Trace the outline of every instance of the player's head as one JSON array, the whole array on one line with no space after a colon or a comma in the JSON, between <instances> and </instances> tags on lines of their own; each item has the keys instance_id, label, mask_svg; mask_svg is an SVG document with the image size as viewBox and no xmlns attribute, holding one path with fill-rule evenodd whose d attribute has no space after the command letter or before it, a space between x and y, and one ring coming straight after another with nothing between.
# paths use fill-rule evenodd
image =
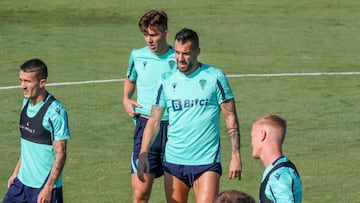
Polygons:
<instances>
[{"instance_id":1,"label":"player's head","mask_svg":"<svg viewBox=\"0 0 360 203\"><path fill-rule=\"evenodd\" d=\"M227 190L218 194L216 198L215 199L214 203L255 203L255 201L253 197L249 195L244 192L236 190Z\"/></svg>"},{"instance_id":2,"label":"player's head","mask_svg":"<svg viewBox=\"0 0 360 203\"><path fill-rule=\"evenodd\" d=\"M24 97L35 101L45 92L45 87L46 79L48 74L47 67L45 63L39 59L32 59L27 61L20 66L19 77L21 83L21 87L23 90Z\"/></svg>"},{"instance_id":3,"label":"player's head","mask_svg":"<svg viewBox=\"0 0 360 203\"><path fill-rule=\"evenodd\" d=\"M46 65L42 60L38 59L31 59L25 62L20 66L20 70L26 73L34 72L38 73L36 74L38 78L39 79L47 79L48 74L48 70Z\"/></svg>"},{"instance_id":4,"label":"player's head","mask_svg":"<svg viewBox=\"0 0 360 203\"><path fill-rule=\"evenodd\" d=\"M196 32L192 30L187 28L184 28L178 32L175 36L175 40L174 44L175 52L178 68L182 73L189 74L191 73L197 68L198 64L197 57L198 57L200 53L199 40L198 36Z\"/></svg>"},{"instance_id":5,"label":"player's head","mask_svg":"<svg viewBox=\"0 0 360 203\"><path fill-rule=\"evenodd\" d=\"M150 29L155 29L160 28L163 30L168 30L168 25L167 23L168 19L167 14L163 11L154 10L150 10L141 17L138 24L141 32L146 33L150 27Z\"/></svg>"},{"instance_id":6,"label":"player's head","mask_svg":"<svg viewBox=\"0 0 360 203\"><path fill-rule=\"evenodd\" d=\"M152 10L143 15L139 21L139 23L138 23L140 31L144 34L144 38L148 46L152 52L158 55L161 55L165 53L168 49L168 45L166 39L169 35L167 22L168 20L167 15L164 11Z\"/></svg>"},{"instance_id":7,"label":"player's head","mask_svg":"<svg viewBox=\"0 0 360 203\"><path fill-rule=\"evenodd\" d=\"M175 36L175 42L177 42L180 44L184 44L188 42L191 42L191 49L194 50L198 49L200 47L198 34L193 30L186 28L182 28Z\"/></svg>"},{"instance_id":8,"label":"player's head","mask_svg":"<svg viewBox=\"0 0 360 203\"><path fill-rule=\"evenodd\" d=\"M260 158L262 148L268 146L275 147L281 150L281 147L285 138L286 131L287 125L286 120L279 116L274 114L267 114L256 119L253 123L251 133L251 142L253 149L252 157L256 158Z\"/></svg>"}]
</instances>

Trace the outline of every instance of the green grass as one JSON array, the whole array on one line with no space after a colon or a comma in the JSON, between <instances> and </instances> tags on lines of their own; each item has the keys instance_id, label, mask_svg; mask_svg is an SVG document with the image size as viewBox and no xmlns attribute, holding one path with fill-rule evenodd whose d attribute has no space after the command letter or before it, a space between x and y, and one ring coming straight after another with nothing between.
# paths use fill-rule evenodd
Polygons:
<instances>
[{"instance_id":1,"label":"green grass","mask_svg":"<svg viewBox=\"0 0 360 203\"><path fill-rule=\"evenodd\" d=\"M121 1L109 0L103 1L89 0L36 1L2 0L0 6L0 87L18 85L18 66L29 58L39 57L49 65L49 83L124 78L130 50L144 45L143 38L137 27L138 18L149 9L164 9L169 15L170 43L176 31L184 27L192 28L199 33L201 49L200 61L222 68L226 74L316 72L350 72L359 71L360 51L360 2L353 0L288 1L247 1L243 0L213 1L208 0L190 1ZM250 132L251 122L258 116L267 113L277 113L288 119L288 133L283 151L296 163L302 177L304 193L303 202L359 202L360 188L358 182L360 163L360 75L333 76L245 77L229 79L235 95L241 126L241 150L244 167L242 181L227 180L230 151L229 142L222 119L223 169L220 190L235 188L247 192L256 198L264 168L261 161L251 159ZM47 88L67 107L72 135L68 149L69 153L64 173L64 193L66 202L131 202L130 158L134 125L124 112L121 105L122 82L63 86L52 86ZM0 89L2 111L0 115L0 199L5 195L7 180L15 166L19 153L19 137L18 122L22 94L20 89ZM161 177L154 185L151 202L165 202ZM195 202L192 193L189 202Z\"/></svg>"}]
</instances>

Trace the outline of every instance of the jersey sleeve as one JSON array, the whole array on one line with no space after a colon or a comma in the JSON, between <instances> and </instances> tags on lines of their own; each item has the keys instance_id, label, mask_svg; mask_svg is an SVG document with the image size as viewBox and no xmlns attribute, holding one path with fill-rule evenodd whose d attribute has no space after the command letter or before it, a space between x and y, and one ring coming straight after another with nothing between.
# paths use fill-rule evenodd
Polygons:
<instances>
[{"instance_id":1,"label":"jersey sleeve","mask_svg":"<svg viewBox=\"0 0 360 203\"><path fill-rule=\"evenodd\" d=\"M160 106L161 107L165 109L167 104L166 101L166 97L164 93L164 86L162 81L161 78L158 82L158 84L156 90L157 90L155 96L156 94L154 105Z\"/></svg>"},{"instance_id":2,"label":"jersey sleeve","mask_svg":"<svg viewBox=\"0 0 360 203\"><path fill-rule=\"evenodd\" d=\"M66 109L63 106L60 102L56 100L50 105L48 110L45 116L47 117L44 120L44 127L51 132L54 139L55 140L66 140L70 138L70 132L68 122L68 117Z\"/></svg>"},{"instance_id":3,"label":"jersey sleeve","mask_svg":"<svg viewBox=\"0 0 360 203\"><path fill-rule=\"evenodd\" d=\"M134 55L134 51L131 52L133 53L131 53L129 58L128 67L126 75L127 78L132 81L136 81L137 77L137 73L135 68Z\"/></svg>"},{"instance_id":4,"label":"jersey sleeve","mask_svg":"<svg viewBox=\"0 0 360 203\"><path fill-rule=\"evenodd\" d=\"M218 104L224 103L223 102L233 98L233 94L229 83L228 80L223 72L219 70L217 73L216 90L216 92L218 100Z\"/></svg>"}]
</instances>

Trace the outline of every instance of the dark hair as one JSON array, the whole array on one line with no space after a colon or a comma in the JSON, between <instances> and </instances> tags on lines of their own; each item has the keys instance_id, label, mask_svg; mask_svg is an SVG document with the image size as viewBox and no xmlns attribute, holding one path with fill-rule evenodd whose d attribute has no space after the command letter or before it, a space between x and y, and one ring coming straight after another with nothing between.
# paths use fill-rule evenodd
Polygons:
<instances>
[{"instance_id":1,"label":"dark hair","mask_svg":"<svg viewBox=\"0 0 360 203\"><path fill-rule=\"evenodd\" d=\"M167 14L163 11L153 10L151 10L149 11L143 15L139 21L138 25L140 29L141 32L146 33L148 28L150 28L158 26L163 29L167 31L168 27L167 23L168 19Z\"/></svg>"},{"instance_id":2,"label":"dark hair","mask_svg":"<svg viewBox=\"0 0 360 203\"><path fill-rule=\"evenodd\" d=\"M46 64L41 60L39 59L31 59L27 61L20 66L20 69L25 72L38 72L38 78L41 79L46 79L48 75L48 72Z\"/></svg>"},{"instance_id":3,"label":"dark hair","mask_svg":"<svg viewBox=\"0 0 360 203\"><path fill-rule=\"evenodd\" d=\"M187 28L184 28L178 32L175 36L175 41L177 41L181 43L182 44L187 43L185 42L191 41L192 43L192 49L194 50L198 48L199 48L199 40L198 36L196 32L192 30Z\"/></svg>"},{"instance_id":4,"label":"dark hair","mask_svg":"<svg viewBox=\"0 0 360 203\"><path fill-rule=\"evenodd\" d=\"M253 197L249 195L244 192L236 190L226 190L217 195L217 196L215 199L214 203L255 203L255 201Z\"/></svg>"}]
</instances>

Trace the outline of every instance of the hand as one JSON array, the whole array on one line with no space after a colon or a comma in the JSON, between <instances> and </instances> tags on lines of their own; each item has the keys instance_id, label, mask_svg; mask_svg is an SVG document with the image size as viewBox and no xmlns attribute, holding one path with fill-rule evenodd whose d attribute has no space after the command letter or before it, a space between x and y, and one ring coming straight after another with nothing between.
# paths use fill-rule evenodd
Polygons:
<instances>
[{"instance_id":1,"label":"hand","mask_svg":"<svg viewBox=\"0 0 360 203\"><path fill-rule=\"evenodd\" d=\"M51 188L44 186L44 187L40 192L38 196L37 203L49 203L51 200L52 192L52 188Z\"/></svg>"},{"instance_id":2,"label":"hand","mask_svg":"<svg viewBox=\"0 0 360 203\"><path fill-rule=\"evenodd\" d=\"M233 179L238 178L240 180L241 180L242 168L242 164L240 158L241 157L232 157L231 162L230 160L229 173L229 179Z\"/></svg>"},{"instance_id":3,"label":"hand","mask_svg":"<svg viewBox=\"0 0 360 203\"><path fill-rule=\"evenodd\" d=\"M17 176L18 175L14 174L8 179L8 185L7 183L8 188L12 185L14 180Z\"/></svg>"},{"instance_id":4,"label":"hand","mask_svg":"<svg viewBox=\"0 0 360 203\"><path fill-rule=\"evenodd\" d=\"M126 112L130 117L133 117L138 116L138 112L137 114L134 110L135 107L141 108L142 106L135 101L128 99L127 99L123 101L123 105Z\"/></svg>"},{"instance_id":5,"label":"hand","mask_svg":"<svg viewBox=\"0 0 360 203\"><path fill-rule=\"evenodd\" d=\"M149 173L150 166L147 158L147 153L143 152L144 153L140 153L138 162L137 167L137 175L140 181L145 182L144 174L147 173Z\"/></svg>"}]
</instances>

